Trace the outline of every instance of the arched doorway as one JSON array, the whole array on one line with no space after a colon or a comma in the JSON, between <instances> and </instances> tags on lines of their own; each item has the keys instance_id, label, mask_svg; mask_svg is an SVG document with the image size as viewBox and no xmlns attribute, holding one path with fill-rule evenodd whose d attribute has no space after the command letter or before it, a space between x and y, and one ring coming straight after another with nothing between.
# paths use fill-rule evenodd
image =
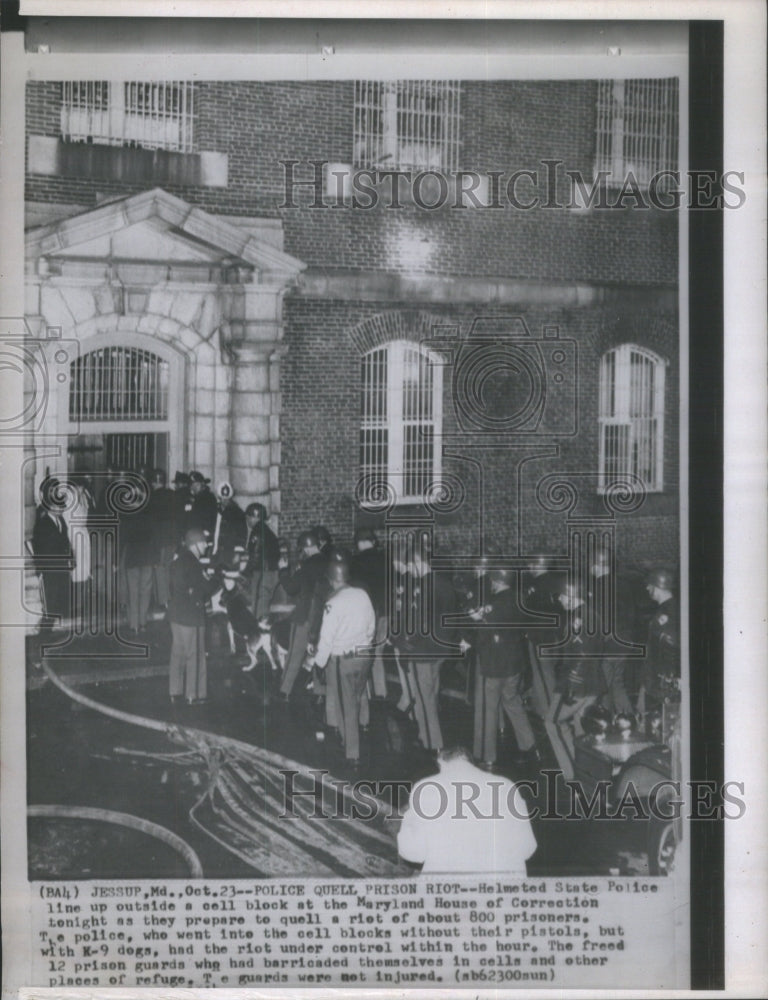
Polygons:
<instances>
[{"instance_id":1,"label":"arched doorway","mask_svg":"<svg viewBox=\"0 0 768 1000\"><path fill-rule=\"evenodd\" d=\"M183 428L183 359L178 353L155 339L128 333L100 334L83 344L85 349L71 364L65 416L68 472L89 474L116 471L138 471L158 467L172 474L172 467L183 467L184 449Z\"/></svg>"}]
</instances>

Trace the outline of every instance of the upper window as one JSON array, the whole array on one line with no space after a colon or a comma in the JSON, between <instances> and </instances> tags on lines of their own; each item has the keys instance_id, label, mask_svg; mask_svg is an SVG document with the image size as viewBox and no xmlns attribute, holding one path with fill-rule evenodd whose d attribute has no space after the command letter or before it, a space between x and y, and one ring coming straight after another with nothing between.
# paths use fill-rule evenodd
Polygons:
<instances>
[{"instance_id":1,"label":"upper window","mask_svg":"<svg viewBox=\"0 0 768 1000\"><path fill-rule=\"evenodd\" d=\"M88 81L72 81L63 83L61 122L62 135L65 140L121 146L130 146L186 152L192 151L194 142L194 85L190 82Z\"/></svg>"},{"instance_id":2,"label":"upper window","mask_svg":"<svg viewBox=\"0 0 768 1000\"><path fill-rule=\"evenodd\" d=\"M602 80L598 82L597 123L597 145L595 165L595 175L602 171L607 172L609 185L622 186L630 173L641 186L647 186L653 176L663 171L678 170L678 80L674 79L659 79ZM672 184L671 178L665 183Z\"/></svg>"},{"instance_id":3,"label":"upper window","mask_svg":"<svg viewBox=\"0 0 768 1000\"><path fill-rule=\"evenodd\" d=\"M417 345L406 341L394 341L369 351L361 360L361 411L360 446L361 501L373 505L386 491L399 503L418 503L428 499L437 486L441 470L442 368L437 358Z\"/></svg>"},{"instance_id":4,"label":"upper window","mask_svg":"<svg viewBox=\"0 0 768 1000\"><path fill-rule=\"evenodd\" d=\"M421 80L417 81L356 81L354 116L354 165L358 167L376 167L385 169L453 171L458 168L460 109L460 84L454 81Z\"/></svg>"},{"instance_id":5,"label":"upper window","mask_svg":"<svg viewBox=\"0 0 768 1000\"><path fill-rule=\"evenodd\" d=\"M603 491L614 481L628 475L635 477L635 485L650 492L663 490L664 394L665 362L652 352L634 345L626 344L606 352L601 359L599 411L599 486Z\"/></svg>"}]
</instances>

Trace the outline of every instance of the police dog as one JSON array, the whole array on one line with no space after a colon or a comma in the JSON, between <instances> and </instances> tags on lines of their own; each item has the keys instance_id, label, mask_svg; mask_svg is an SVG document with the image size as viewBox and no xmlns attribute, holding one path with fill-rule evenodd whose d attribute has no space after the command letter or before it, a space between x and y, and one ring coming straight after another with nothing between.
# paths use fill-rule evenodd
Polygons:
<instances>
[{"instance_id":1,"label":"police dog","mask_svg":"<svg viewBox=\"0 0 768 1000\"><path fill-rule=\"evenodd\" d=\"M237 585L239 574L225 572L220 599L220 603L227 615L227 626L232 654L236 652L235 636L239 635L244 639L250 662L242 668L244 672L250 672L255 668L259 651L264 652L274 672L280 669L274 657L272 647L273 639L270 619L266 616L257 619L249 609L244 598Z\"/></svg>"}]
</instances>

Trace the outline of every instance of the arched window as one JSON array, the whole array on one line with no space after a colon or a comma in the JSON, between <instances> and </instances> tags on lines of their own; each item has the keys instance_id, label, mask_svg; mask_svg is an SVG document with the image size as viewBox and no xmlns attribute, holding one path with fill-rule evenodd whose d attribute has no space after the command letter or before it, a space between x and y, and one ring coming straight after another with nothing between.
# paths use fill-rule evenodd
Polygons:
<instances>
[{"instance_id":1,"label":"arched window","mask_svg":"<svg viewBox=\"0 0 768 1000\"><path fill-rule=\"evenodd\" d=\"M632 344L625 344L605 352L601 360L599 395L599 483L602 491L614 480L629 475L636 477L648 492L660 492L663 488L664 404L665 361L652 352Z\"/></svg>"},{"instance_id":2,"label":"arched window","mask_svg":"<svg viewBox=\"0 0 768 1000\"><path fill-rule=\"evenodd\" d=\"M183 452L183 426L182 401L183 363L181 357L167 346L147 337L120 332L100 334L85 343L88 348L70 363L69 389L62 429L67 438L69 471L92 472L113 468L136 470L149 466L170 470L171 464L181 464Z\"/></svg>"},{"instance_id":3,"label":"arched window","mask_svg":"<svg viewBox=\"0 0 768 1000\"><path fill-rule=\"evenodd\" d=\"M398 503L422 503L429 487L438 479L441 469L442 368L438 358L418 345L407 341L395 341L375 348L365 354L361 360L361 396L360 467L363 502L380 494L381 485L386 485Z\"/></svg>"}]
</instances>

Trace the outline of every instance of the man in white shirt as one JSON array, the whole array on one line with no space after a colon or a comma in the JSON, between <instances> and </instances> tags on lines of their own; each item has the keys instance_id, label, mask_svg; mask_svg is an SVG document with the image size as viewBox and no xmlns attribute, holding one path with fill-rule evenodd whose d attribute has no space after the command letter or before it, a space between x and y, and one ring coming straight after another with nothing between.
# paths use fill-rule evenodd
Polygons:
<instances>
[{"instance_id":1,"label":"man in white shirt","mask_svg":"<svg viewBox=\"0 0 768 1000\"><path fill-rule=\"evenodd\" d=\"M518 788L508 779L483 771L470 763L467 750L463 747L441 751L438 757L439 773L424 779L413 786L408 807L404 815L398 837L398 852L406 861L422 864L422 873L461 873L500 872L526 875L526 862L534 853L537 847L526 804Z\"/></svg>"},{"instance_id":2,"label":"man in white shirt","mask_svg":"<svg viewBox=\"0 0 768 1000\"><path fill-rule=\"evenodd\" d=\"M366 723L368 709L366 686L372 663L372 645L376 628L376 615L368 594L361 588L349 586L349 566L347 562L333 560L328 567L327 576L333 592L326 603L316 651L305 665L326 668L327 684L334 686L340 733L347 759L355 764L359 763L360 751L359 725Z\"/></svg>"}]
</instances>

